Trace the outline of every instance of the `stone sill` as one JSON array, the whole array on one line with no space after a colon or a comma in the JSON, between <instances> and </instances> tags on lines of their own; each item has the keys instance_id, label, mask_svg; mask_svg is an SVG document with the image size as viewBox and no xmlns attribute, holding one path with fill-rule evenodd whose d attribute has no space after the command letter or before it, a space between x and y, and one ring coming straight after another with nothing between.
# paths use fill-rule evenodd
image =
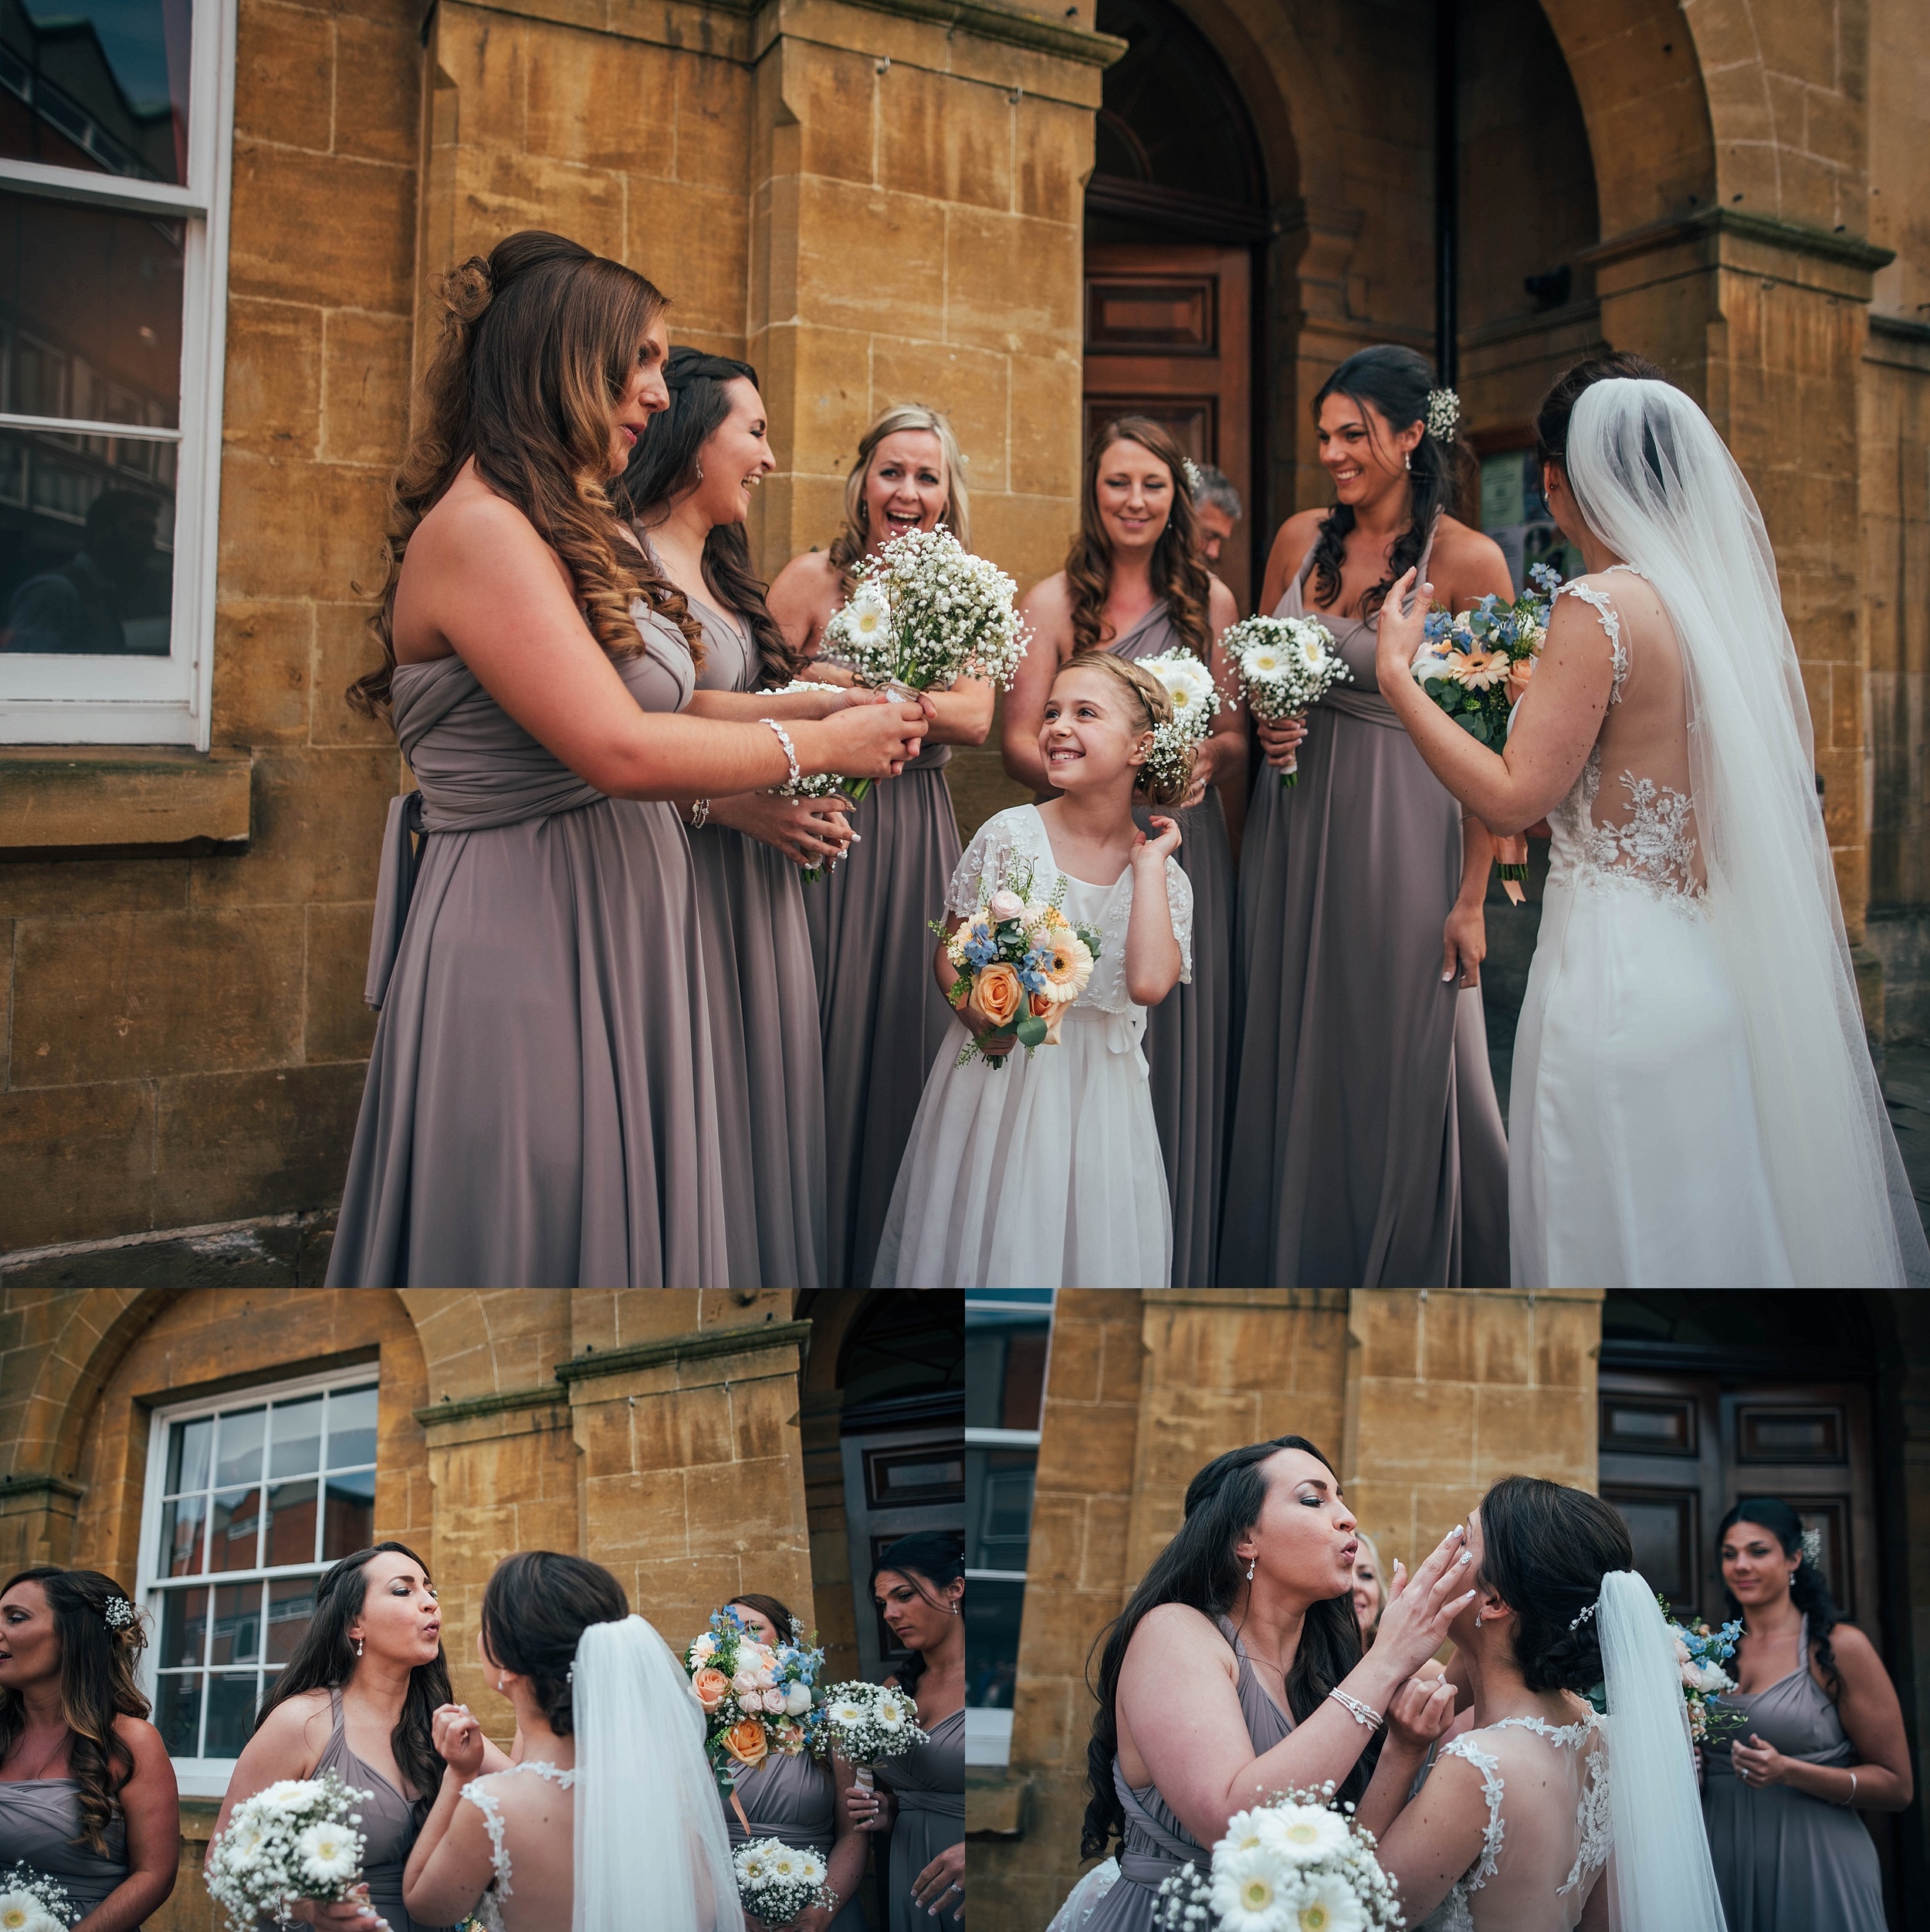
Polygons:
<instances>
[{"instance_id":1,"label":"stone sill","mask_svg":"<svg viewBox=\"0 0 1930 1932\"><path fill-rule=\"evenodd\" d=\"M967 1766L966 1789L966 1832L968 1839L1011 1839L1024 1836L1025 1799L1031 1781L1028 1776L1004 1768Z\"/></svg>"},{"instance_id":2,"label":"stone sill","mask_svg":"<svg viewBox=\"0 0 1930 1932\"><path fill-rule=\"evenodd\" d=\"M0 750L0 856L13 860L115 856L157 856L246 850L250 834L252 755L245 750L218 750L206 755L167 747L10 746Z\"/></svg>"}]
</instances>

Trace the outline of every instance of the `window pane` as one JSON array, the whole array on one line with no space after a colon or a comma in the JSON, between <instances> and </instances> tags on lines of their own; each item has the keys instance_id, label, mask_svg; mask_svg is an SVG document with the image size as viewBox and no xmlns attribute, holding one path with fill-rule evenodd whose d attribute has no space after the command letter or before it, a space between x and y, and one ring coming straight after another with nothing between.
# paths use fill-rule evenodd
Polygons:
<instances>
[{"instance_id":1,"label":"window pane","mask_svg":"<svg viewBox=\"0 0 1930 1932\"><path fill-rule=\"evenodd\" d=\"M205 1418L171 1426L164 1492L168 1496L202 1490L207 1487L209 1454L213 1430L212 1418Z\"/></svg>"},{"instance_id":2,"label":"window pane","mask_svg":"<svg viewBox=\"0 0 1930 1932\"><path fill-rule=\"evenodd\" d=\"M0 54L0 81L5 86L5 112L0 114L0 154L56 165L174 183L185 182L191 11L187 0L29 0L24 9L12 9Z\"/></svg>"},{"instance_id":3,"label":"window pane","mask_svg":"<svg viewBox=\"0 0 1930 1932\"><path fill-rule=\"evenodd\" d=\"M154 1719L170 1757L191 1758L197 1755L201 1680L198 1673L161 1675Z\"/></svg>"},{"instance_id":4,"label":"window pane","mask_svg":"<svg viewBox=\"0 0 1930 1932\"><path fill-rule=\"evenodd\" d=\"M327 1480L325 1511L323 1559L332 1560L367 1547L373 1540L374 1474L369 1471L355 1474L332 1476Z\"/></svg>"},{"instance_id":5,"label":"window pane","mask_svg":"<svg viewBox=\"0 0 1930 1932\"><path fill-rule=\"evenodd\" d=\"M259 1583L225 1586L215 1591L215 1616L210 1662L216 1665L257 1661L259 1658L262 1629L262 1585Z\"/></svg>"},{"instance_id":6,"label":"window pane","mask_svg":"<svg viewBox=\"0 0 1930 1932\"><path fill-rule=\"evenodd\" d=\"M214 1480L217 1487L259 1481L262 1471L261 1463L266 1411L259 1408L220 1416L218 1446Z\"/></svg>"},{"instance_id":7,"label":"window pane","mask_svg":"<svg viewBox=\"0 0 1930 1932\"><path fill-rule=\"evenodd\" d=\"M161 1632L157 1663L162 1669L198 1665L204 1661L204 1644L208 1592L205 1588L165 1592L162 1599Z\"/></svg>"},{"instance_id":8,"label":"window pane","mask_svg":"<svg viewBox=\"0 0 1930 1932\"><path fill-rule=\"evenodd\" d=\"M160 1545L156 1562L162 1574L171 1576L198 1574L202 1571L201 1534L208 1504L205 1496L192 1496L164 1504Z\"/></svg>"},{"instance_id":9,"label":"window pane","mask_svg":"<svg viewBox=\"0 0 1930 1932\"><path fill-rule=\"evenodd\" d=\"M208 1680L207 1724L202 1755L212 1758L238 1757L250 1731L256 1700L257 1674L252 1670L243 1672L212 1674Z\"/></svg>"},{"instance_id":10,"label":"window pane","mask_svg":"<svg viewBox=\"0 0 1930 1932\"><path fill-rule=\"evenodd\" d=\"M314 1610L316 1578L283 1578L269 1582L266 1640L268 1663L276 1665L290 1661L310 1626Z\"/></svg>"},{"instance_id":11,"label":"window pane","mask_svg":"<svg viewBox=\"0 0 1930 1932\"><path fill-rule=\"evenodd\" d=\"M269 1476L273 1479L311 1474L320 1469L322 1397L318 1396L300 1402L276 1405L271 1419Z\"/></svg>"},{"instance_id":12,"label":"window pane","mask_svg":"<svg viewBox=\"0 0 1930 1932\"><path fill-rule=\"evenodd\" d=\"M257 1553L262 1491L257 1486L217 1494L214 1501L210 1536L208 1568L215 1572L259 1568Z\"/></svg>"},{"instance_id":13,"label":"window pane","mask_svg":"<svg viewBox=\"0 0 1930 1932\"><path fill-rule=\"evenodd\" d=\"M267 1568L310 1563L315 1560L317 1483L312 1477L303 1481L275 1485L269 1495L269 1521L263 1562Z\"/></svg>"},{"instance_id":14,"label":"window pane","mask_svg":"<svg viewBox=\"0 0 1930 1932\"><path fill-rule=\"evenodd\" d=\"M375 1462L378 1392L374 1387L330 1395L328 1467L340 1469Z\"/></svg>"}]
</instances>

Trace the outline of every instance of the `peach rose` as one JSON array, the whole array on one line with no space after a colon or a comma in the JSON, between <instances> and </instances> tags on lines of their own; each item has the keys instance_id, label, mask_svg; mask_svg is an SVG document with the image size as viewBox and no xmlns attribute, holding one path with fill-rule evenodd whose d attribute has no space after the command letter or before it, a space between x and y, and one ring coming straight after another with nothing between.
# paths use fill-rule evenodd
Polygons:
<instances>
[{"instance_id":1,"label":"peach rose","mask_svg":"<svg viewBox=\"0 0 1930 1932\"><path fill-rule=\"evenodd\" d=\"M1046 1030L1043 1044L1061 1044L1060 1030L1065 1013L1069 1003L1057 1001L1045 994L1033 993L1028 995L1029 1010L1032 1017L1046 1021Z\"/></svg>"},{"instance_id":2,"label":"peach rose","mask_svg":"<svg viewBox=\"0 0 1930 1932\"><path fill-rule=\"evenodd\" d=\"M747 1718L733 1725L723 1734L723 1742L730 1755L748 1768L754 1768L764 1761L770 1746L764 1724L755 1718Z\"/></svg>"},{"instance_id":3,"label":"peach rose","mask_svg":"<svg viewBox=\"0 0 1930 1932\"><path fill-rule=\"evenodd\" d=\"M1517 700L1526 692L1536 659L1531 656L1515 661L1511 666L1508 680L1508 688L1512 698Z\"/></svg>"},{"instance_id":4,"label":"peach rose","mask_svg":"<svg viewBox=\"0 0 1930 1932\"><path fill-rule=\"evenodd\" d=\"M720 1670L706 1666L693 1673L692 1682L693 1690L706 1714L714 1712L730 1690L730 1682Z\"/></svg>"},{"instance_id":5,"label":"peach rose","mask_svg":"<svg viewBox=\"0 0 1930 1932\"><path fill-rule=\"evenodd\" d=\"M975 980L973 996L983 1013L995 1028L1009 1024L1017 1016L1024 998L1024 990L1014 966L1001 961L983 968Z\"/></svg>"}]
</instances>

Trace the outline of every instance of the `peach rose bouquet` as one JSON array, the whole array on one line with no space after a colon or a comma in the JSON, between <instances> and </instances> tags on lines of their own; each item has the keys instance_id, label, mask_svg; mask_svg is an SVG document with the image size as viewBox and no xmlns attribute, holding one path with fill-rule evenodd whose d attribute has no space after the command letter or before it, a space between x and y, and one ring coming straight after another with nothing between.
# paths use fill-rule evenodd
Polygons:
<instances>
[{"instance_id":1,"label":"peach rose bouquet","mask_svg":"<svg viewBox=\"0 0 1930 1932\"><path fill-rule=\"evenodd\" d=\"M771 1646L755 1639L731 1608L713 1613L706 1629L687 1648L682 1660L706 1720L706 1752L720 1792L735 1804L736 1784L773 1756L795 1756L811 1749L822 1725L824 1697L818 1683L824 1655L795 1626L786 1640Z\"/></svg>"}]
</instances>

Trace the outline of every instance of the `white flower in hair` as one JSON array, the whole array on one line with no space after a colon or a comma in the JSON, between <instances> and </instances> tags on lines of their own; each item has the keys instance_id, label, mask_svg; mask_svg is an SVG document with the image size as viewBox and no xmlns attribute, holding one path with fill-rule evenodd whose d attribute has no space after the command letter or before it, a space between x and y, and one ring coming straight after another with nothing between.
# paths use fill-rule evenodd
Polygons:
<instances>
[{"instance_id":1,"label":"white flower in hair","mask_svg":"<svg viewBox=\"0 0 1930 1932\"><path fill-rule=\"evenodd\" d=\"M1190 496L1197 495L1204 479L1199 467L1190 457L1182 457L1182 463L1187 488Z\"/></svg>"},{"instance_id":2,"label":"white flower in hair","mask_svg":"<svg viewBox=\"0 0 1930 1932\"><path fill-rule=\"evenodd\" d=\"M1444 387L1429 391L1426 404L1426 432L1440 442L1451 442L1456 435L1461 416L1461 404L1457 392L1451 388Z\"/></svg>"},{"instance_id":3,"label":"white flower in hair","mask_svg":"<svg viewBox=\"0 0 1930 1932\"><path fill-rule=\"evenodd\" d=\"M1801 1545L1804 1559L1813 1566L1820 1568L1822 1555L1822 1536L1820 1529L1811 1528L1803 1530L1801 1538Z\"/></svg>"},{"instance_id":4,"label":"white flower in hair","mask_svg":"<svg viewBox=\"0 0 1930 1932\"><path fill-rule=\"evenodd\" d=\"M110 1599L103 1609L103 1619L110 1627L117 1629L124 1629L134 1623L135 1614L132 1605L124 1598L117 1595Z\"/></svg>"}]
</instances>

